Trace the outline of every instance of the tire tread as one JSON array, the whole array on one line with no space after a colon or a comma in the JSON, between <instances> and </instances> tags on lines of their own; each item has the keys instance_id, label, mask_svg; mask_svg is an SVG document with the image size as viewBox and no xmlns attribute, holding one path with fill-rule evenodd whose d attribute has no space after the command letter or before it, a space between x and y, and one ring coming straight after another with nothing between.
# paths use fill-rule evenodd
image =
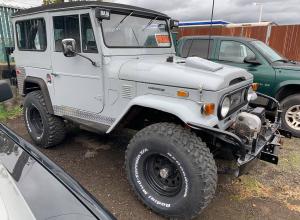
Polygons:
<instances>
[{"instance_id":1,"label":"tire tread","mask_svg":"<svg viewBox=\"0 0 300 220\"><path fill-rule=\"evenodd\" d=\"M135 147L137 141L141 138L150 136L154 134L157 135L168 138L177 146L183 146L178 150L181 150L186 156L192 160L194 168L194 172L198 175L203 175L206 177L201 178L204 182L200 185L205 186L201 190L204 196L195 201L199 203L194 207L198 207L188 216L175 216L171 218L175 219L188 218L188 219L196 217L206 206L210 203L214 196L217 184L217 169L214 158L206 144L202 139L188 129L182 127L182 126L171 123L156 123L158 124L153 124L143 129L136 134L130 142L127 148L125 155L125 165L127 173L127 177L132 188L134 192L135 190L134 184L129 176L130 171L128 166L127 166L129 158L130 151ZM136 193L138 197L146 207L150 209L139 194L140 193ZM170 217L160 213L159 214L165 217Z\"/></svg>"},{"instance_id":2,"label":"tire tread","mask_svg":"<svg viewBox=\"0 0 300 220\"><path fill-rule=\"evenodd\" d=\"M66 136L66 132L64 123L62 119L56 116L51 114L47 111L46 104L45 100L41 91L40 90L36 90L36 91L31 92L26 96L31 96L40 103L43 108L43 112L45 116L47 121L47 125L49 128L49 132L48 136L42 145L43 148L48 148L56 145L62 142ZM24 116L24 120L26 120L25 118Z\"/></svg>"}]
</instances>

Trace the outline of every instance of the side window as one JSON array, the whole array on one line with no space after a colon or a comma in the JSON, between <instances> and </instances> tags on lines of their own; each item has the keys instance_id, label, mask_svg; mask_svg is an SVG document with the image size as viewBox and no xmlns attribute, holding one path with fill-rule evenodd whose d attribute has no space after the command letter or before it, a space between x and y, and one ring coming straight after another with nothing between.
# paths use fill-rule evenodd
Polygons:
<instances>
[{"instance_id":1,"label":"side window","mask_svg":"<svg viewBox=\"0 0 300 220\"><path fill-rule=\"evenodd\" d=\"M96 42L92 26L89 14L83 14L85 15L81 15L81 25L82 33L81 31L82 39L82 48L83 52L88 53L97 53L98 51Z\"/></svg>"},{"instance_id":2,"label":"side window","mask_svg":"<svg viewBox=\"0 0 300 220\"><path fill-rule=\"evenodd\" d=\"M208 55L207 57L209 42L209 40L205 39L194 39L192 43L192 45L188 56L191 57L195 56L207 59ZM213 40L211 40L210 45L210 54L212 53L213 45Z\"/></svg>"},{"instance_id":3,"label":"side window","mask_svg":"<svg viewBox=\"0 0 300 220\"><path fill-rule=\"evenodd\" d=\"M76 42L76 52L81 52L80 35L79 20L79 16L77 15L70 15L66 16L59 16L53 17L54 30L55 50L57 52L61 52L62 50L62 40L68 38L73 38Z\"/></svg>"},{"instance_id":4,"label":"side window","mask_svg":"<svg viewBox=\"0 0 300 220\"><path fill-rule=\"evenodd\" d=\"M238 63L244 63L244 59L248 56L255 57L255 55L248 47L241 43L233 41L222 41L221 43L219 55L219 60L228 61Z\"/></svg>"},{"instance_id":5,"label":"side window","mask_svg":"<svg viewBox=\"0 0 300 220\"><path fill-rule=\"evenodd\" d=\"M46 28L44 19L40 18L41 19L35 19L20 21L16 21L16 25L17 45L20 50L45 51L47 47Z\"/></svg>"},{"instance_id":6,"label":"side window","mask_svg":"<svg viewBox=\"0 0 300 220\"><path fill-rule=\"evenodd\" d=\"M180 56L186 58L189 54L191 48L192 40L187 40L183 42L183 44Z\"/></svg>"}]
</instances>

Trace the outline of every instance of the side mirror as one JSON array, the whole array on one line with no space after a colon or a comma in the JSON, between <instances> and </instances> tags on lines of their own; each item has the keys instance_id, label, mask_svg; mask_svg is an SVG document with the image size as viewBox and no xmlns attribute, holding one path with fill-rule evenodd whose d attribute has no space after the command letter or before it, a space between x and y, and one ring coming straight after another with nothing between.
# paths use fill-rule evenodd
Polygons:
<instances>
[{"instance_id":1,"label":"side mirror","mask_svg":"<svg viewBox=\"0 0 300 220\"><path fill-rule=\"evenodd\" d=\"M63 39L62 42L62 46L63 54L67 57L72 57L76 56L76 41L74 39L68 38L70 39Z\"/></svg>"},{"instance_id":2,"label":"side mirror","mask_svg":"<svg viewBox=\"0 0 300 220\"><path fill-rule=\"evenodd\" d=\"M2 80L0 80L0 102L6 101L7 100L13 97L12 91L9 85L6 81Z\"/></svg>"},{"instance_id":3,"label":"side mirror","mask_svg":"<svg viewBox=\"0 0 300 220\"><path fill-rule=\"evenodd\" d=\"M170 22L170 29L178 28L179 26L179 22L180 21L171 19Z\"/></svg>"},{"instance_id":4,"label":"side mirror","mask_svg":"<svg viewBox=\"0 0 300 220\"><path fill-rule=\"evenodd\" d=\"M248 56L244 58L244 63L246 63L256 65L261 65L261 63L257 60L255 56L254 57L252 56Z\"/></svg>"}]
</instances>

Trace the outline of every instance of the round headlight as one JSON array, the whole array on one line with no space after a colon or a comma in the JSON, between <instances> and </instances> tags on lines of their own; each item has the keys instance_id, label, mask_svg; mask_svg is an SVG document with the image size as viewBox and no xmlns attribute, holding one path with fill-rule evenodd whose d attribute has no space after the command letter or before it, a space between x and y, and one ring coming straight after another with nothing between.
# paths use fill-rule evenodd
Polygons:
<instances>
[{"instance_id":1,"label":"round headlight","mask_svg":"<svg viewBox=\"0 0 300 220\"><path fill-rule=\"evenodd\" d=\"M231 102L229 97L225 97L223 100L221 107L221 109L220 113L222 118L225 118L227 115L230 109Z\"/></svg>"}]
</instances>

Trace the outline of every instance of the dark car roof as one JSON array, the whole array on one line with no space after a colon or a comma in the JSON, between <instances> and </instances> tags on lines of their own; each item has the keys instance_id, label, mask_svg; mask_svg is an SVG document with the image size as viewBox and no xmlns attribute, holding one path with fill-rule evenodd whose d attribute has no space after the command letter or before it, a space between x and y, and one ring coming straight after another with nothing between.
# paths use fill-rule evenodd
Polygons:
<instances>
[{"instance_id":1,"label":"dark car roof","mask_svg":"<svg viewBox=\"0 0 300 220\"><path fill-rule=\"evenodd\" d=\"M254 41L257 39L243 37L231 36L225 36L213 35L212 37L211 35L211 39L220 39L231 40L248 41L248 42L250 41ZM183 39L208 39L209 37L208 35L196 35L194 36L187 36L180 38Z\"/></svg>"},{"instance_id":2,"label":"dark car roof","mask_svg":"<svg viewBox=\"0 0 300 220\"><path fill-rule=\"evenodd\" d=\"M78 1L74 2L68 2L55 4L51 4L37 7L34 7L16 12L12 17L23 16L23 15L34 14L43 12L56 11L70 10L77 9L92 8L99 7L114 10L135 11L143 13L150 15L160 16L164 18L169 18L167 15L156 11L139 7L122 4L113 3L96 1Z\"/></svg>"}]
</instances>

